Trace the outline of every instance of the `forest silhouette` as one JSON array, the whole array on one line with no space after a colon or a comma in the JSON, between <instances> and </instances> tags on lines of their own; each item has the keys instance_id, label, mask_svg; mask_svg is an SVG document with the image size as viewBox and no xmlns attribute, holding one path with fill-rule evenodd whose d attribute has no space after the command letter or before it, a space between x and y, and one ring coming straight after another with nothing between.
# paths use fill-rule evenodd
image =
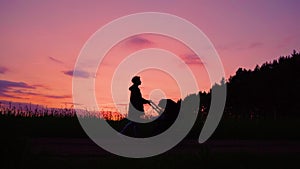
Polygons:
<instances>
[{"instance_id":1,"label":"forest silhouette","mask_svg":"<svg viewBox=\"0 0 300 169\"><path fill-rule=\"evenodd\" d=\"M278 59L271 62L267 62L259 66L257 65L254 70L248 70L241 68L239 68L234 76L230 77L227 83L228 93L224 116L236 118L265 119L292 118L300 118L300 112L299 114L300 106L299 102L300 92L299 88L300 84L300 54L294 50L292 54L288 56L282 56Z\"/></svg>"},{"instance_id":2,"label":"forest silhouette","mask_svg":"<svg viewBox=\"0 0 300 169\"><path fill-rule=\"evenodd\" d=\"M254 70L239 68L234 75L230 77L226 82L223 78L219 84L215 84L212 88L217 88L225 84L227 85L227 96L224 114L225 118L246 119L268 119L299 118L300 116L299 109L300 111L300 104L298 104L300 94L299 90L300 82L300 54L294 50L292 54L288 56L282 56L278 59L262 64L261 66L257 65ZM208 113L211 96L211 89L209 93L201 92L197 94L201 99L200 111L199 114L205 117Z\"/></svg>"}]
</instances>

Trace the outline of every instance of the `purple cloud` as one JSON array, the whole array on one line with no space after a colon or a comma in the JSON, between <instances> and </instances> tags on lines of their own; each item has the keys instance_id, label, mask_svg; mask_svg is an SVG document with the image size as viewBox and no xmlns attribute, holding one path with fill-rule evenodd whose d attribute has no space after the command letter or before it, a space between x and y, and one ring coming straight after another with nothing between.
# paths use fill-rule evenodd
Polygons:
<instances>
[{"instance_id":1,"label":"purple cloud","mask_svg":"<svg viewBox=\"0 0 300 169\"><path fill-rule=\"evenodd\" d=\"M21 99L25 99L25 98L17 96L10 94L7 93L0 90L0 96L10 98Z\"/></svg>"},{"instance_id":2,"label":"purple cloud","mask_svg":"<svg viewBox=\"0 0 300 169\"><path fill-rule=\"evenodd\" d=\"M52 95L44 94L32 91L33 90L41 87L44 88L44 86L42 85L28 85L27 83L21 82L17 82L4 80L0 80L0 96L10 98L25 99L29 99L25 97L22 96L38 96L46 98L59 99L71 98L71 95Z\"/></svg>"},{"instance_id":3,"label":"purple cloud","mask_svg":"<svg viewBox=\"0 0 300 169\"><path fill-rule=\"evenodd\" d=\"M16 82L4 80L0 80L0 90L2 89L17 88L30 88L32 89L36 87L34 87L29 85L23 82Z\"/></svg>"},{"instance_id":4,"label":"purple cloud","mask_svg":"<svg viewBox=\"0 0 300 169\"><path fill-rule=\"evenodd\" d=\"M4 74L9 70L5 67L0 66L0 74Z\"/></svg>"},{"instance_id":5,"label":"purple cloud","mask_svg":"<svg viewBox=\"0 0 300 169\"><path fill-rule=\"evenodd\" d=\"M17 98L24 99L23 97L20 97L20 95L33 96L39 96L47 98L62 99L67 98L71 98L71 96L69 95L49 95L28 91L28 89L36 89L36 85L31 86L23 82L17 82L2 80L0 80L0 96L5 97L13 98Z\"/></svg>"},{"instance_id":6,"label":"purple cloud","mask_svg":"<svg viewBox=\"0 0 300 169\"><path fill-rule=\"evenodd\" d=\"M260 42L253 42L255 43L251 43L249 46L250 49L256 48L259 47L260 47L264 44Z\"/></svg>"},{"instance_id":7,"label":"purple cloud","mask_svg":"<svg viewBox=\"0 0 300 169\"><path fill-rule=\"evenodd\" d=\"M71 95L41 95L41 96L49 98L58 99L72 98L71 97Z\"/></svg>"},{"instance_id":8,"label":"purple cloud","mask_svg":"<svg viewBox=\"0 0 300 169\"><path fill-rule=\"evenodd\" d=\"M11 92L24 95L39 96L49 98L59 99L70 98L71 98L71 95L49 95L38 93L28 91L20 90L15 90Z\"/></svg>"},{"instance_id":9,"label":"purple cloud","mask_svg":"<svg viewBox=\"0 0 300 169\"><path fill-rule=\"evenodd\" d=\"M75 71L71 70L67 70L69 71L62 71L65 75L77 77L85 78L89 78L90 77L90 73L80 70Z\"/></svg>"},{"instance_id":10,"label":"purple cloud","mask_svg":"<svg viewBox=\"0 0 300 169\"><path fill-rule=\"evenodd\" d=\"M241 42L237 42L225 44L221 44L217 45L216 49L217 48L219 50L247 50L261 47L265 44L261 42L256 41L258 42L252 42L245 44L244 44Z\"/></svg>"},{"instance_id":11,"label":"purple cloud","mask_svg":"<svg viewBox=\"0 0 300 169\"><path fill-rule=\"evenodd\" d=\"M198 64L202 65L203 63L203 61L202 63L200 59L197 55L191 54L187 55L184 55L181 57L186 64L191 64L189 65L194 64Z\"/></svg>"},{"instance_id":12,"label":"purple cloud","mask_svg":"<svg viewBox=\"0 0 300 169\"><path fill-rule=\"evenodd\" d=\"M14 91L10 91L14 93L26 95L38 96L42 95L40 93L36 93L22 90L12 90Z\"/></svg>"},{"instance_id":13,"label":"purple cloud","mask_svg":"<svg viewBox=\"0 0 300 169\"><path fill-rule=\"evenodd\" d=\"M65 63L53 57L49 56L48 58L52 61L56 63L63 64Z\"/></svg>"},{"instance_id":14,"label":"purple cloud","mask_svg":"<svg viewBox=\"0 0 300 169\"><path fill-rule=\"evenodd\" d=\"M11 94L16 88L18 89L22 88L20 89L35 89L35 87L29 85L23 82L16 82L4 80L0 80L0 96L6 97L17 98L21 98L17 96L16 96L12 94Z\"/></svg>"},{"instance_id":15,"label":"purple cloud","mask_svg":"<svg viewBox=\"0 0 300 169\"><path fill-rule=\"evenodd\" d=\"M140 45L144 46L142 45L152 45L150 44L154 43L149 40L143 37L139 36L134 36L130 38L129 38L127 42L127 44L136 46L136 45L140 46Z\"/></svg>"},{"instance_id":16,"label":"purple cloud","mask_svg":"<svg viewBox=\"0 0 300 169\"><path fill-rule=\"evenodd\" d=\"M62 104L73 105L71 106L78 105L80 106L84 104L70 102L61 102Z\"/></svg>"},{"instance_id":17,"label":"purple cloud","mask_svg":"<svg viewBox=\"0 0 300 169\"><path fill-rule=\"evenodd\" d=\"M288 36L280 40L278 44L277 43L276 48L282 48L286 46L287 46L294 41L296 40L294 39L298 39L296 38L300 36L299 35L297 36L298 35L294 35L292 36Z\"/></svg>"}]
</instances>

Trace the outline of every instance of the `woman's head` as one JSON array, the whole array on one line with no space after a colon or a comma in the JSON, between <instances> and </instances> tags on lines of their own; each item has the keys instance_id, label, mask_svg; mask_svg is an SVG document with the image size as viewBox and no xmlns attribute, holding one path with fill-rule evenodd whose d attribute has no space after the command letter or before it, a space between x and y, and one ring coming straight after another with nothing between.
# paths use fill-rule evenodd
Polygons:
<instances>
[{"instance_id":1,"label":"woman's head","mask_svg":"<svg viewBox=\"0 0 300 169\"><path fill-rule=\"evenodd\" d=\"M131 81L133 83L136 85L140 85L141 83L140 77L138 76L134 76Z\"/></svg>"}]
</instances>

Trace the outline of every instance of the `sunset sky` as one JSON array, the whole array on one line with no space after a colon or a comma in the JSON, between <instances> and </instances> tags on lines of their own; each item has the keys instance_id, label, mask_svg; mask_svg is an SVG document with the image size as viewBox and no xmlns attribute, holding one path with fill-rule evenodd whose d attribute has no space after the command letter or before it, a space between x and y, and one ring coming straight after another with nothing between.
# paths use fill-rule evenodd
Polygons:
<instances>
[{"instance_id":1,"label":"sunset sky","mask_svg":"<svg viewBox=\"0 0 300 169\"><path fill-rule=\"evenodd\" d=\"M227 79L240 67L253 69L255 65L270 61L284 55L290 54L294 49L300 51L300 31L299 14L300 0L268 0L264 1L256 0L248 1L240 0L200 1L202 0L189 1L167 0L163 1L155 0L115 1L54 1L50 0L36 1L5 1L0 1L0 44L0 100L40 104L55 107L72 104L72 74L77 57L85 42L102 26L120 17L140 12L160 12L173 14L185 19L192 23L205 33L215 47L223 63ZM96 91L99 104L111 104L110 84L113 73L121 59L136 51L147 48L159 48L168 50L179 56L193 71L201 90L208 90L211 84L208 79L202 62L195 57L189 49L176 40L158 35L145 34L125 39L114 47L107 55L96 76ZM175 80L161 71L153 70L140 73L143 82L141 88L144 97L149 98L154 89L160 89L165 92L166 97L176 100L179 96ZM86 78L90 76L87 72L83 72L77 75ZM129 95L129 90L124 92ZM129 80L126 89L130 84Z\"/></svg>"}]
</instances>

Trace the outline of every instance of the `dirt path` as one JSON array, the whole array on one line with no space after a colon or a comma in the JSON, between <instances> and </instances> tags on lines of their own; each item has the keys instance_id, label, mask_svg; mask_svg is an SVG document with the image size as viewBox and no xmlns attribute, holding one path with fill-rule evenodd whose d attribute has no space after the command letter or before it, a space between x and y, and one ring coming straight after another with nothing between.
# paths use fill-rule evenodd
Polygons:
<instances>
[{"instance_id":1,"label":"dirt path","mask_svg":"<svg viewBox=\"0 0 300 169\"><path fill-rule=\"evenodd\" d=\"M300 153L300 146L299 141L289 140L210 140L202 145L190 140L191 141L184 141L169 152L174 152L183 151L187 153L201 151L205 148L212 152L238 152L261 153L281 153ZM104 155L109 155L110 153L104 150L97 145L91 140L86 138L33 138L30 142L30 152L34 154L39 154L62 155L62 156L69 155L75 156L78 155L83 156Z\"/></svg>"}]
</instances>

